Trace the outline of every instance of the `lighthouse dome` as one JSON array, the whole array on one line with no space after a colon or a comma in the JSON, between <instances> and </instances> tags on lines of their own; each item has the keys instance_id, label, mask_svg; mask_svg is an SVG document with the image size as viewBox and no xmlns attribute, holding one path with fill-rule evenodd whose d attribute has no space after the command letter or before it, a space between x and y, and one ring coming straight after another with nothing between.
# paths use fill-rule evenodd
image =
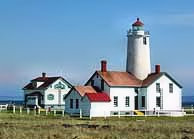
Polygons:
<instances>
[{"instance_id":1,"label":"lighthouse dome","mask_svg":"<svg viewBox=\"0 0 194 139\"><path fill-rule=\"evenodd\" d=\"M144 25L139 19L138 17L136 22L131 25L133 26L143 26Z\"/></svg>"},{"instance_id":2,"label":"lighthouse dome","mask_svg":"<svg viewBox=\"0 0 194 139\"><path fill-rule=\"evenodd\" d=\"M143 27L144 25L139 19L138 17L136 22L132 24L132 30L135 31L143 31L145 29Z\"/></svg>"}]
</instances>

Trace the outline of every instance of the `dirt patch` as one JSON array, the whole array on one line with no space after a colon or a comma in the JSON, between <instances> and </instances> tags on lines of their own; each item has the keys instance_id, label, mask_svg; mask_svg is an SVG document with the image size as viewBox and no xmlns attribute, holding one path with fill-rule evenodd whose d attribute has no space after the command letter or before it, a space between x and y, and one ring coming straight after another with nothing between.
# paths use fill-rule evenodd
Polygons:
<instances>
[{"instance_id":1,"label":"dirt patch","mask_svg":"<svg viewBox=\"0 0 194 139\"><path fill-rule=\"evenodd\" d=\"M112 127L109 125L102 125L101 128L104 129L110 129Z\"/></svg>"},{"instance_id":2,"label":"dirt patch","mask_svg":"<svg viewBox=\"0 0 194 139\"><path fill-rule=\"evenodd\" d=\"M106 129L110 129L111 127L111 125L105 125L91 124L78 124L74 125L68 124L65 124L61 125L65 128L69 128L74 127L82 128L95 129L99 128Z\"/></svg>"},{"instance_id":3,"label":"dirt patch","mask_svg":"<svg viewBox=\"0 0 194 139\"><path fill-rule=\"evenodd\" d=\"M189 137L185 135L185 136L180 139L191 139Z\"/></svg>"},{"instance_id":4,"label":"dirt patch","mask_svg":"<svg viewBox=\"0 0 194 139\"><path fill-rule=\"evenodd\" d=\"M91 124L77 124L74 126L78 127L85 128L95 129L99 127L101 125Z\"/></svg>"},{"instance_id":5,"label":"dirt patch","mask_svg":"<svg viewBox=\"0 0 194 139\"><path fill-rule=\"evenodd\" d=\"M191 128L183 128L179 131L186 134L194 134L194 130Z\"/></svg>"},{"instance_id":6,"label":"dirt patch","mask_svg":"<svg viewBox=\"0 0 194 139\"><path fill-rule=\"evenodd\" d=\"M62 126L65 128L71 128L73 126L69 124L63 124Z\"/></svg>"}]
</instances>

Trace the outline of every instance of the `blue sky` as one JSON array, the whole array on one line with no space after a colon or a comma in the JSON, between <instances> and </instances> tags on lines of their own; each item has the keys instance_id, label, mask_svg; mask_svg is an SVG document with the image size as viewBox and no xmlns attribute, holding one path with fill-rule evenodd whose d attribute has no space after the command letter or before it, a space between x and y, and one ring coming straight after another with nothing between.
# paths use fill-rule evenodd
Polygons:
<instances>
[{"instance_id":1,"label":"blue sky","mask_svg":"<svg viewBox=\"0 0 194 139\"><path fill-rule=\"evenodd\" d=\"M150 31L151 35L150 41L151 45L151 53L152 69L155 64L161 64L161 70L169 73L184 86L184 95L194 95L194 54L193 56L194 48L194 1L190 0L184 1L174 0L158 1L154 0L144 1L134 1L124 0L120 1L114 0L84 0L80 1L48 0L7 0L5 1L0 1L0 92L0 96L14 96L18 97L22 96L21 88L33 78L41 75L41 72L47 72L47 75L54 76L63 76L74 85L83 84L91 75L95 70L100 68L100 60L105 59L108 61L108 69L113 70L125 70L126 60L126 54L127 44L126 31L130 28L132 23L139 17L145 23L145 29Z\"/></svg>"}]
</instances>

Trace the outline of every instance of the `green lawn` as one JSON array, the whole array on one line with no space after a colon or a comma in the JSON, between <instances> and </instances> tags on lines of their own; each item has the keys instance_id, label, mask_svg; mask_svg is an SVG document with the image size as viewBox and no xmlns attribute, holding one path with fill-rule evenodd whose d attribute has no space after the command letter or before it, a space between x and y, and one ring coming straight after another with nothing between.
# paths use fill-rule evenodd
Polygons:
<instances>
[{"instance_id":1,"label":"green lawn","mask_svg":"<svg viewBox=\"0 0 194 139\"><path fill-rule=\"evenodd\" d=\"M98 118L90 120L87 118L82 119L69 117L70 116L65 115L65 117L57 116L44 116L24 115L5 113L0 112L0 138L5 139L9 138L18 139L64 139L97 139L95 138L112 139L146 139L190 139L194 138L194 117L181 117L177 118L167 117L124 117L118 118L118 117L103 119L105 118Z\"/></svg>"}]
</instances>

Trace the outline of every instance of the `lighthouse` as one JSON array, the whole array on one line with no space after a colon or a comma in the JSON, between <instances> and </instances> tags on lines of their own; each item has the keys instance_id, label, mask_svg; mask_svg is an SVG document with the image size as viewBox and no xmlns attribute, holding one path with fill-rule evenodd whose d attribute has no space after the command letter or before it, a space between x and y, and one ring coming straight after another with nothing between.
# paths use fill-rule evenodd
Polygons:
<instances>
[{"instance_id":1,"label":"lighthouse","mask_svg":"<svg viewBox=\"0 0 194 139\"><path fill-rule=\"evenodd\" d=\"M144 80L148 75L151 71L150 53L149 36L150 38L149 32L145 31L144 30L144 25L140 20L138 17L136 22L132 24L132 29L129 29L128 34L127 32L128 41L127 54L127 58L126 71L132 74L137 78L141 80Z\"/></svg>"}]
</instances>

